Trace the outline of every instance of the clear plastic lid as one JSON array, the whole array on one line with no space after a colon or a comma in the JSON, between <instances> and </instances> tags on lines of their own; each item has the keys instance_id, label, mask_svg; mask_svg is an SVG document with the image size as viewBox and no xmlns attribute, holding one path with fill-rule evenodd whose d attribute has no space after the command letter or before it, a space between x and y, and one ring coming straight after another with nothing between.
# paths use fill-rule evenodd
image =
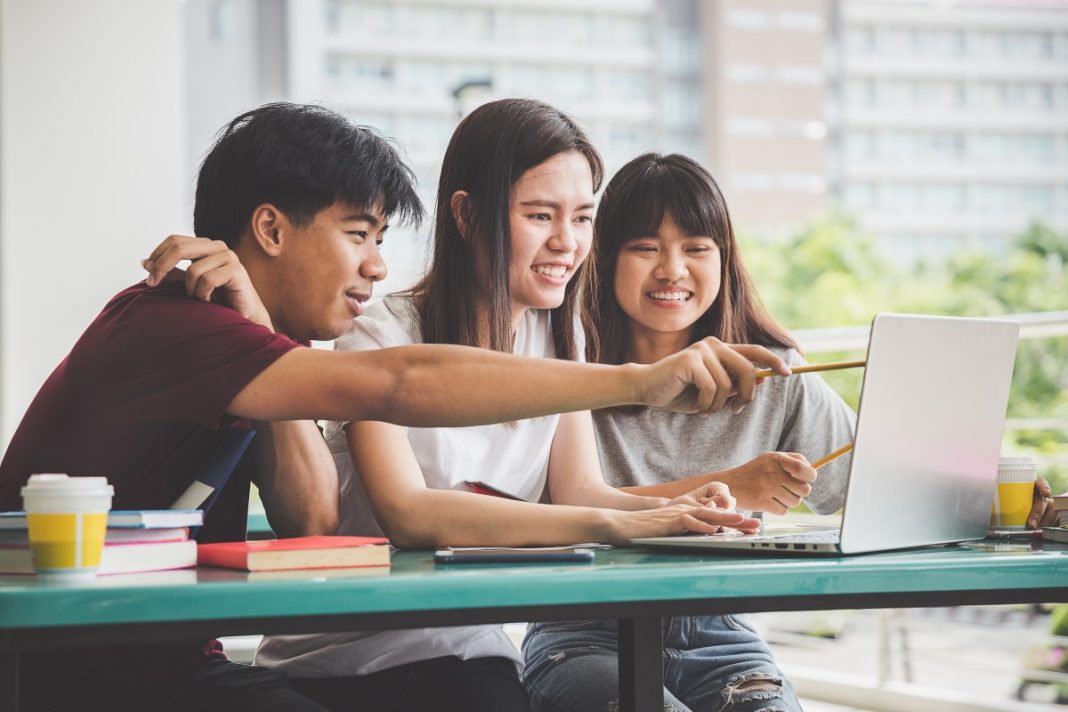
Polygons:
<instances>
[{"instance_id":1,"label":"clear plastic lid","mask_svg":"<svg viewBox=\"0 0 1068 712\"><path fill-rule=\"evenodd\" d=\"M1020 457L1003 457L999 458L999 467L1029 467L1036 466L1037 464L1034 458L1026 456Z\"/></svg>"}]
</instances>

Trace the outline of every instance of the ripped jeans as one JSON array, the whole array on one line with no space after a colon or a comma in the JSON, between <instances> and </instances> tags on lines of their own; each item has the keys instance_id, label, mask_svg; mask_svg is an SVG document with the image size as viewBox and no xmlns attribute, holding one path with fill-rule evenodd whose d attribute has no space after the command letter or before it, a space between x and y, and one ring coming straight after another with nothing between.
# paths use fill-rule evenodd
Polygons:
<instances>
[{"instance_id":1,"label":"ripped jeans","mask_svg":"<svg viewBox=\"0 0 1068 712\"><path fill-rule=\"evenodd\" d=\"M664 712L799 712L801 708L792 686L777 667L768 646L743 616L722 615L667 619L664 628ZM618 708L617 625L616 620L531 623L522 646L525 663L524 681L530 694L532 712L615 712Z\"/></svg>"}]
</instances>

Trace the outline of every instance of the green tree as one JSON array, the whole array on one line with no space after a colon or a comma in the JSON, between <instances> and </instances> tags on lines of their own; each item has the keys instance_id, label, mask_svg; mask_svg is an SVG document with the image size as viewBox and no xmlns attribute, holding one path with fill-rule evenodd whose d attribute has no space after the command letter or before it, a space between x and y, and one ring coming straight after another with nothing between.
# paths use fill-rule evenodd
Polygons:
<instances>
[{"instance_id":1,"label":"green tree","mask_svg":"<svg viewBox=\"0 0 1068 712\"><path fill-rule=\"evenodd\" d=\"M979 316L1068 310L1068 237L1041 225L1033 225L1000 254L963 249L940 259L908 264L889 255L848 216L832 214L816 220L797 233L777 240L739 236L745 261L771 314L791 329L862 325L868 323L876 312L883 311ZM1017 418L1068 418L1068 336L1020 341L1010 397L1009 416ZM1068 489L1068 434L1061 427L1008 432L1004 452L1033 453L1044 458L1044 471L1058 492ZM828 373L827 379L855 408L860 384L859 372ZM823 354L820 359L855 357L855 354Z\"/></svg>"}]
</instances>

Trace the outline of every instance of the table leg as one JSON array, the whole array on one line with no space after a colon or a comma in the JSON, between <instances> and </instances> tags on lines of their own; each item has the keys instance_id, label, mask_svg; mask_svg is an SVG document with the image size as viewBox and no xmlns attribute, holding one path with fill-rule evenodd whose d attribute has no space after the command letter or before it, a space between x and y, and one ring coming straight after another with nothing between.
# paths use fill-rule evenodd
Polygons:
<instances>
[{"instance_id":1,"label":"table leg","mask_svg":"<svg viewBox=\"0 0 1068 712\"><path fill-rule=\"evenodd\" d=\"M663 619L655 616L619 619L618 624L619 658L620 712L645 712L663 709Z\"/></svg>"},{"instance_id":2,"label":"table leg","mask_svg":"<svg viewBox=\"0 0 1068 712\"><path fill-rule=\"evenodd\" d=\"M18 650L0 650L0 708L15 712L19 711L19 684L20 662ZM2 700L7 700L6 705Z\"/></svg>"}]
</instances>

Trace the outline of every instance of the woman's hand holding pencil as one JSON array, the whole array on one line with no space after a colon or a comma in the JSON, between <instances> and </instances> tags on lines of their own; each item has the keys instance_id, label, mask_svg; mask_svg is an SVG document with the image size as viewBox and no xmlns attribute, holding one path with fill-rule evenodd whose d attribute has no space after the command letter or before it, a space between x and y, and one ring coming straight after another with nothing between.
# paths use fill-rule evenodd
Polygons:
<instances>
[{"instance_id":1,"label":"woman's hand holding pencil","mask_svg":"<svg viewBox=\"0 0 1068 712\"><path fill-rule=\"evenodd\" d=\"M812 484L817 478L817 473L802 454L788 452L767 452L742 465L722 473L718 473L718 478L727 483L739 506L750 511L760 511L776 514L783 514L790 508L796 506L812 492Z\"/></svg>"},{"instance_id":2,"label":"woman's hand holding pencil","mask_svg":"<svg viewBox=\"0 0 1068 712\"><path fill-rule=\"evenodd\" d=\"M778 452L765 453L740 466L719 474L717 478L727 483L739 506L750 511L762 511L774 514L784 514L791 508L797 505L812 492L812 484L817 478L817 470L852 450L854 444L850 443L810 464L804 456L798 453Z\"/></svg>"}]
</instances>

